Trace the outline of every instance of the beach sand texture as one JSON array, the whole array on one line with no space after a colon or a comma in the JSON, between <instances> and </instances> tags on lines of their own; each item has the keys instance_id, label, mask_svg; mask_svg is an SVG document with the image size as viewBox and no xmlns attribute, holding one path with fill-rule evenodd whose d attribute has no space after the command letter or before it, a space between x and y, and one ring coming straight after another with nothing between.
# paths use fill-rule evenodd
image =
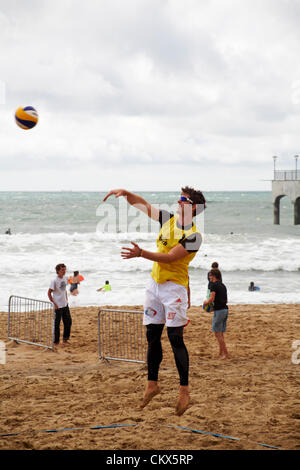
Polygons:
<instances>
[{"instance_id":1,"label":"beach sand texture","mask_svg":"<svg viewBox=\"0 0 300 470\"><path fill-rule=\"evenodd\" d=\"M227 450L246 449L269 450L259 444L274 446L284 450L300 449L300 373L300 365L292 361L293 342L300 339L300 305L232 305L230 309L226 335L226 342L232 358L228 360L219 360L217 344L211 329L211 314L203 311L201 306L191 308L188 315L191 321L185 330L185 340L190 356L190 375L191 403L185 414L178 418L174 412L178 391L178 375L165 330L163 334L164 356L160 371L161 392L141 412L139 408L147 378L146 365L117 361L100 361L98 353L98 307L72 308L71 312L73 321L70 344L53 351L7 339L7 313L0 313L0 339L6 343L6 364L0 364L0 394L1 398L0 433L20 433L15 436L0 436L0 449L87 449L126 450ZM123 426L91 430L92 426L122 425ZM142 310L142 306L124 307L114 309ZM48 433L43 431L54 429L66 430ZM220 434L226 438L204 433ZM200 433L191 430L205 431Z\"/></svg>"}]
</instances>

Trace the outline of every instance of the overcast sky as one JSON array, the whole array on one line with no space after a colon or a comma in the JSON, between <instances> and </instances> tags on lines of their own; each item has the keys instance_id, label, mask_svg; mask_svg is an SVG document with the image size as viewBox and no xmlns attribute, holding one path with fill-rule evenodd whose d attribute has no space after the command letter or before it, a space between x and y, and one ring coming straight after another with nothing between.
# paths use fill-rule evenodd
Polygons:
<instances>
[{"instance_id":1,"label":"overcast sky","mask_svg":"<svg viewBox=\"0 0 300 470\"><path fill-rule=\"evenodd\" d=\"M270 190L273 171L273 155L278 155L277 169L295 169L294 155L300 153L300 0L85 0L0 0L0 190L88 190L105 191L119 186L134 190L176 190L184 184L204 190ZM33 105L39 113L39 123L33 130L24 131L15 124L14 113L17 107Z\"/></svg>"}]
</instances>

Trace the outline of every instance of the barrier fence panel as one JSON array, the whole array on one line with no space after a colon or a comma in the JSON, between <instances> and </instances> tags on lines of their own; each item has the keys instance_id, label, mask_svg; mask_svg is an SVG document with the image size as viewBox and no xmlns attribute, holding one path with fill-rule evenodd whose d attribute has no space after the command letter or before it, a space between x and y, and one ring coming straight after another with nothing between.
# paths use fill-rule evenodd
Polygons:
<instances>
[{"instance_id":1,"label":"barrier fence panel","mask_svg":"<svg viewBox=\"0 0 300 470\"><path fill-rule=\"evenodd\" d=\"M98 313L98 335L99 359L106 359L126 361L142 363L146 362L146 344L145 331L143 325L143 312L105 309L101 309Z\"/></svg>"},{"instance_id":2,"label":"barrier fence panel","mask_svg":"<svg viewBox=\"0 0 300 470\"><path fill-rule=\"evenodd\" d=\"M53 349L54 343L54 324L55 314L52 303L45 301L16 296L10 296L8 307L8 338L14 340L51 349Z\"/></svg>"}]
</instances>

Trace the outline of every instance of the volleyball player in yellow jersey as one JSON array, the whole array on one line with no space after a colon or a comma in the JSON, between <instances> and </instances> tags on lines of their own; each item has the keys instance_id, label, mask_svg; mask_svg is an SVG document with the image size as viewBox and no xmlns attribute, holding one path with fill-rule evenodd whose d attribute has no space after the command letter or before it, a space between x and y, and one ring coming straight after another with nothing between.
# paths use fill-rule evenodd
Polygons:
<instances>
[{"instance_id":1,"label":"volleyball player in yellow jersey","mask_svg":"<svg viewBox=\"0 0 300 470\"><path fill-rule=\"evenodd\" d=\"M105 196L104 201L112 195L125 197L128 203L143 211L152 219L160 222L161 228L157 241L157 252L145 251L132 241L132 248L123 247L121 255L124 259L140 257L153 261L152 276L146 292L143 322L147 329L148 353L147 351L148 380L141 407L146 406L154 396L161 392L158 383L159 367L162 359L161 335L165 324L167 328L168 337L171 344L180 380L179 396L176 406L177 415L182 415L187 408L190 400L188 383L189 375L189 355L183 340L183 330L188 321L187 316L189 283L188 270L189 264L200 247L202 238L200 233L193 222L193 217L203 211L205 207L205 199L201 191L197 191L186 186L182 191L178 201L178 207L176 215L160 210L147 202L140 196L123 189L112 190Z\"/></svg>"}]
</instances>

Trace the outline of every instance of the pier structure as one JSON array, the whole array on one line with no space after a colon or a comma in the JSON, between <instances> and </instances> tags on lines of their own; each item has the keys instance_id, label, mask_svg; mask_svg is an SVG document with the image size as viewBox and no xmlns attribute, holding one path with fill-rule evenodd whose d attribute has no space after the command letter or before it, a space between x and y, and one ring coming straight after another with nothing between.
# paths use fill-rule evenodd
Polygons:
<instances>
[{"instance_id":1,"label":"pier structure","mask_svg":"<svg viewBox=\"0 0 300 470\"><path fill-rule=\"evenodd\" d=\"M297 169L297 165L298 155L295 155L295 159L296 165L295 170L279 170L281 171L276 170L275 165L277 157L273 157L274 161L274 173L272 183L272 195L274 220L274 224L280 224L280 201L284 196L288 196L290 200L294 207L294 225L300 225L300 170Z\"/></svg>"}]
</instances>

